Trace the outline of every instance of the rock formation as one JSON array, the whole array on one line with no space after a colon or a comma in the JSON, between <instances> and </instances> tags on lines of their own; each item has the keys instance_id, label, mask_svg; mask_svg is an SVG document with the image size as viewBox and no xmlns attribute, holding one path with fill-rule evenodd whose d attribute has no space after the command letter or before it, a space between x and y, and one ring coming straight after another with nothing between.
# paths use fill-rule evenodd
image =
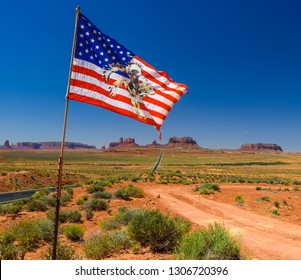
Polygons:
<instances>
[{"instance_id":1,"label":"rock formation","mask_svg":"<svg viewBox=\"0 0 301 280\"><path fill-rule=\"evenodd\" d=\"M245 144L241 146L240 150L245 151L274 151L283 152L283 150L280 145L274 144L268 144L262 143L259 143L255 144Z\"/></svg>"},{"instance_id":2,"label":"rock formation","mask_svg":"<svg viewBox=\"0 0 301 280\"><path fill-rule=\"evenodd\" d=\"M192 139L194 138L188 137L171 137L166 145L164 145L165 147L176 148L178 147L183 148L200 148L195 140Z\"/></svg>"},{"instance_id":3,"label":"rock formation","mask_svg":"<svg viewBox=\"0 0 301 280\"><path fill-rule=\"evenodd\" d=\"M61 142L17 142L13 147L13 149L33 149L37 150L37 149L41 150L45 150L60 149L61 147ZM96 149L96 147L80 143L72 142L65 142L65 148L68 149Z\"/></svg>"},{"instance_id":4,"label":"rock formation","mask_svg":"<svg viewBox=\"0 0 301 280\"><path fill-rule=\"evenodd\" d=\"M139 145L135 143L135 138L125 138L127 139L120 138L119 142L112 142L109 144L109 148L122 147L130 147L139 146Z\"/></svg>"},{"instance_id":5,"label":"rock formation","mask_svg":"<svg viewBox=\"0 0 301 280\"><path fill-rule=\"evenodd\" d=\"M1 147L0 148L2 150L10 150L11 148L10 144L8 140L5 140L4 145Z\"/></svg>"}]
</instances>

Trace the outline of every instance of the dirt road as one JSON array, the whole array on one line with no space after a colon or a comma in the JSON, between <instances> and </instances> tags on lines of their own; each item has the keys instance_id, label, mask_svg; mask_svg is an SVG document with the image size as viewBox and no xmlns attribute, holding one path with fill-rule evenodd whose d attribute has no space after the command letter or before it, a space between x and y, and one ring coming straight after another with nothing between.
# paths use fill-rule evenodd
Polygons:
<instances>
[{"instance_id":1,"label":"dirt road","mask_svg":"<svg viewBox=\"0 0 301 280\"><path fill-rule=\"evenodd\" d=\"M157 185L149 186L143 187L144 191L152 197L158 203L172 212L179 214L194 223L199 225L204 226L215 221L223 221L226 227L230 229L232 233L239 236L242 245L246 248L250 259L271 260L286 260L301 259L301 226L294 224L281 221L271 217L267 217L248 211L239 208L239 207L210 200L192 192L191 189L184 186L177 186ZM160 198L156 197L160 194Z\"/></svg>"}]
</instances>

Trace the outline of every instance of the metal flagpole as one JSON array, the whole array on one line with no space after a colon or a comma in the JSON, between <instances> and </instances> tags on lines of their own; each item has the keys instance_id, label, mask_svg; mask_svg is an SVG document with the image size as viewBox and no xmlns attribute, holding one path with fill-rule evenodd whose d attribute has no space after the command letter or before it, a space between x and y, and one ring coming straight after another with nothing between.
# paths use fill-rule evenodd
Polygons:
<instances>
[{"instance_id":1,"label":"metal flagpole","mask_svg":"<svg viewBox=\"0 0 301 280\"><path fill-rule=\"evenodd\" d=\"M56 210L55 214L54 233L54 235L52 257L53 260L56 260L57 253L58 229L59 220L60 204L61 195L62 179L62 169L63 165L64 151L66 131L67 119L68 113L69 101L68 94L70 90L70 81L71 75L74 56L75 50L76 38L78 22L78 18L80 11L80 7L79 5L76 9L76 16L74 32L72 51L69 74L67 89L66 97L66 101L64 117L63 134L62 132L61 150L60 155L58 161L58 175L56 195Z\"/></svg>"}]
</instances>

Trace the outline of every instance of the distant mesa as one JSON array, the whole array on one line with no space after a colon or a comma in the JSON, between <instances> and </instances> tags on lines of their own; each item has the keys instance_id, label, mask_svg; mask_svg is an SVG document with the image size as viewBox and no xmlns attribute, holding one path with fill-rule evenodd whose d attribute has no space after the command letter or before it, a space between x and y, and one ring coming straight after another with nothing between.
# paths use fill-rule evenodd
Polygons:
<instances>
[{"instance_id":1,"label":"distant mesa","mask_svg":"<svg viewBox=\"0 0 301 280\"><path fill-rule=\"evenodd\" d=\"M169 138L168 144L164 145L165 147L176 148L200 148L200 147L194 139L190 137L171 137L173 138Z\"/></svg>"},{"instance_id":2,"label":"distant mesa","mask_svg":"<svg viewBox=\"0 0 301 280\"><path fill-rule=\"evenodd\" d=\"M121 137L119 141L120 142L112 142L109 144L109 148L122 147L138 147L139 145L135 143L135 138L128 138L124 139Z\"/></svg>"},{"instance_id":3,"label":"distant mesa","mask_svg":"<svg viewBox=\"0 0 301 280\"><path fill-rule=\"evenodd\" d=\"M245 144L241 146L240 150L245 151L274 151L283 152L283 150L280 145L274 144L259 143L255 144Z\"/></svg>"},{"instance_id":4,"label":"distant mesa","mask_svg":"<svg viewBox=\"0 0 301 280\"><path fill-rule=\"evenodd\" d=\"M177 137L174 137L170 138L167 144L158 144L156 140L155 140L150 144L143 146L138 145L135 141L135 138L129 138L125 139L121 138L119 142L112 142L109 144L109 148L115 148L132 147L136 147L157 148L163 147L170 148L200 148L196 142L195 140L194 140L190 137L180 137L182 138Z\"/></svg>"},{"instance_id":5,"label":"distant mesa","mask_svg":"<svg viewBox=\"0 0 301 280\"><path fill-rule=\"evenodd\" d=\"M61 147L61 142L18 142L10 147L13 149L20 150L51 150L60 149ZM72 142L65 142L64 148L69 149L96 149L96 147L80 143Z\"/></svg>"}]
</instances>

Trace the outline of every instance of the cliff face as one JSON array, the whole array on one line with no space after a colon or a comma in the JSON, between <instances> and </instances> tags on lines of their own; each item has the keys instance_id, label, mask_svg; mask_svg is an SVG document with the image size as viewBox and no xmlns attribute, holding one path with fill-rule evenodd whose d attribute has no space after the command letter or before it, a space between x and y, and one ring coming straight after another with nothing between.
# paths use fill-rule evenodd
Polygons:
<instances>
[{"instance_id":1,"label":"cliff face","mask_svg":"<svg viewBox=\"0 0 301 280\"><path fill-rule=\"evenodd\" d=\"M109 144L109 148L120 147L126 147L139 146L139 145L135 143L135 138L125 138L127 139L120 138L119 142L112 142Z\"/></svg>"},{"instance_id":2,"label":"cliff face","mask_svg":"<svg viewBox=\"0 0 301 280\"><path fill-rule=\"evenodd\" d=\"M61 142L18 142L12 147L15 149L37 149L41 150L46 149L60 149L61 147ZM80 143L72 142L65 142L65 148L68 149L96 149L96 147Z\"/></svg>"},{"instance_id":3,"label":"cliff face","mask_svg":"<svg viewBox=\"0 0 301 280\"><path fill-rule=\"evenodd\" d=\"M170 138L167 144L163 146L174 148L178 147L183 148L199 148L197 142L190 137L174 137Z\"/></svg>"},{"instance_id":4,"label":"cliff face","mask_svg":"<svg viewBox=\"0 0 301 280\"><path fill-rule=\"evenodd\" d=\"M283 152L283 150L280 145L274 144L268 144L262 143L259 143L255 144L245 144L241 146L240 150L247 151L274 151Z\"/></svg>"}]
</instances>

